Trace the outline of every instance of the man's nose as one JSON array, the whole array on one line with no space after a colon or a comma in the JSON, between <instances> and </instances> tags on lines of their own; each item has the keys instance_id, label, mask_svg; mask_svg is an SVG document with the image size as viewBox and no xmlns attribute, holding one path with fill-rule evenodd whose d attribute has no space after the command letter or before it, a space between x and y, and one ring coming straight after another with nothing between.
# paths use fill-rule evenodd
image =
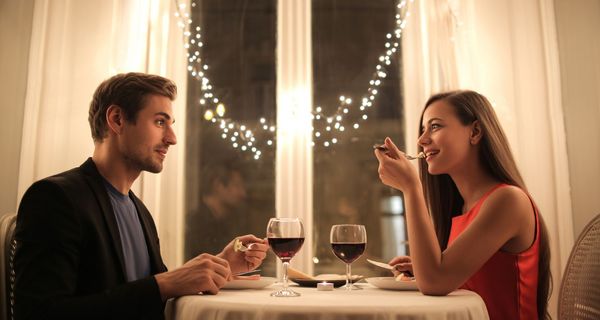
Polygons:
<instances>
[{"instance_id":1,"label":"man's nose","mask_svg":"<svg viewBox=\"0 0 600 320\"><path fill-rule=\"evenodd\" d=\"M164 142L167 144L171 145L175 145L177 142L176 134L175 133L172 127L169 126L169 127L164 138Z\"/></svg>"}]
</instances>

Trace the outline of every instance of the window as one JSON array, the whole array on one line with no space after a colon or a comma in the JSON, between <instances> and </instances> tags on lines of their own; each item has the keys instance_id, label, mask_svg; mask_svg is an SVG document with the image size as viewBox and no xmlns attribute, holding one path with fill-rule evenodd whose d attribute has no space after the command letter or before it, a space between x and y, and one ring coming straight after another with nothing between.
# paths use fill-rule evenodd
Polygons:
<instances>
[{"instance_id":1,"label":"window","mask_svg":"<svg viewBox=\"0 0 600 320\"><path fill-rule=\"evenodd\" d=\"M270 130L262 130L261 117L273 122L276 117L275 90L276 0L243 1L239 0L204 0L194 2L192 9L192 31L199 27L199 38L192 32L191 37L198 39L195 44L199 48L188 52L201 51L199 68L204 75L188 76L188 88L186 166L186 196L185 243L184 256L186 260L202 252L217 253L235 236L252 233L263 237L269 217L275 216L275 145L261 144L261 157L256 161L252 148L258 145L257 140L264 142L274 135ZM225 128L221 128L221 122L206 121L204 117L207 110L217 113L220 103L224 109ZM239 128L240 124L255 132L254 141L242 134L234 135L236 131L245 132ZM274 274L275 259L268 259L269 263L260 267ZM202 48L197 42L202 41Z\"/></svg>"},{"instance_id":2,"label":"window","mask_svg":"<svg viewBox=\"0 0 600 320\"><path fill-rule=\"evenodd\" d=\"M185 259L202 252L218 253L224 245L236 235L251 233L264 237L267 220L275 215L276 181L276 141L272 126L277 118L277 100L276 84L277 76L277 0L198 0L193 2L190 38L197 39L189 51L195 66L188 79L188 93L186 163L186 216ZM357 223L366 225L368 236L366 256L380 260L387 260L399 254L405 254L405 234L403 202L401 194L381 184L377 174L377 163L371 147L389 135L403 148L403 113L400 72L400 46L390 59L389 65L378 59L394 45L386 35L394 32L397 2L389 0L359 1L314 0L312 4L312 26L303 31L312 35L313 108L313 131L305 130L313 138L313 232L305 237L312 237L312 247L301 250L310 251L315 273L343 273L343 264L332 254L329 243L329 231L332 224ZM355 274L374 275L381 271L370 267L362 259L353 264ZM264 274L273 275L277 260L269 257L262 267ZM363 96L369 99L371 105L360 111ZM240 126L253 131L247 138ZM250 147L259 147L260 154L253 152ZM217 116L224 109L224 116Z\"/></svg>"},{"instance_id":3,"label":"window","mask_svg":"<svg viewBox=\"0 0 600 320\"><path fill-rule=\"evenodd\" d=\"M378 59L386 50L386 42L393 48L392 41L385 36L394 30L396 2L387 0L368 1L354 0L312 0L314 105L321 108L323 116L314 122L315 133L314 164L314 215L315 273L343 273L343 263L332 254L329 239L331 224L365 224L367 231L367 248L364 255L373 259L387 261L398 254L405 254L405 232L402 199L401 194L383 185L378 178L377 169L378 163L374 157L372 147L374 143L381 143L387 135L403 147L401 80L399 66L399 47L388 65ZM367 275L380 272L362 259L353 264L353 273ZM367 98L372 105L363 105L362 98ZM346 106L342 101L351 97L351 104ZM343 115L342 121L336 122L336 115ZM386 77L380 77L378 72L384 72ZM343 108L347 108L349 113L344 113ZM344 126L344 131L339 130L339 126ZM336 130L336 123L341 123Z\"/></svg>"}]
</instances>

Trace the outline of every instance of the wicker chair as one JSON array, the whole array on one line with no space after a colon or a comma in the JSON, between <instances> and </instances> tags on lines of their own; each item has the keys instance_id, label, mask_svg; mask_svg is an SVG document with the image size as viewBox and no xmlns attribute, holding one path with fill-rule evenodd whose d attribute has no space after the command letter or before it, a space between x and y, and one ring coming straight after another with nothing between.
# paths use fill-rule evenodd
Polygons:
<instances>
[{"instance_id":1,"label":"wicker chair","mask_svg":"<svg viewBox=\"0 0 600 320\"><path fill-rule=\"evenodd\" d=\"M560 291L558 311L559 319L567 319L571 320L582 319L600 319L600 215L598 215L587 225L575 244L568 261L563 278Z\"/></svg>"},{"instance_id":2,"label":"wicker chair","mask_svg":"<svg viewBox=\"0 0 600 320\"><path fill-rule=\"evenodd\" d=\"M13 304L14 300L13 292L15 276L13 268L13 262L16 246L16 242L14 239L14 233L16 222L16 214L5 214L0 219L0 290L2 290L0 301L0 319L3 320L13 319Z\"/></svg>"}]
</instances>

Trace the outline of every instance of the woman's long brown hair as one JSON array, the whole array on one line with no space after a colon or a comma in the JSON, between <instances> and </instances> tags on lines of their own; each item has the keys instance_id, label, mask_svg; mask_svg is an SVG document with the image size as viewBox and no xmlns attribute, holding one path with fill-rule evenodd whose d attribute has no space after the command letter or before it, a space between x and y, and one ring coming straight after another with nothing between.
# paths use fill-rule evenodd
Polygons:
<instances>
[{"instance_id":1,"label":"woman's long brown hair","mask_svg":"<svg viewBox=\"0 0 600 320\"><path fill-rule=\"evenodd\" d=\"M422 113L420 123L422 123L424 111L432 104L437 101L445 101L454 108L457 116L463 125L469 125L478 119L483 134L480 144L480 161L492 176L506 184L516 186L528 193L515 162L506 137L491 105L485 97L473 91L452 91L434 95L429 98ZM447 174L433 175L428 174L428 165L424 159L419 159L420 174L425 196L434 224L437 237L442 250L446 249L450 233L452 217L462 214L463 201L453 180ZM537 301L538 319L548 319L549 315L547 311L548 298L551 290L550 254L547 229L539 211L534 203L535 208L538 212L540 231L538 274ZM423 132L423 128L419 124L419 137ZM419 151L423 150L422 146L418 146Z\"/></svg>"}]
</instances>

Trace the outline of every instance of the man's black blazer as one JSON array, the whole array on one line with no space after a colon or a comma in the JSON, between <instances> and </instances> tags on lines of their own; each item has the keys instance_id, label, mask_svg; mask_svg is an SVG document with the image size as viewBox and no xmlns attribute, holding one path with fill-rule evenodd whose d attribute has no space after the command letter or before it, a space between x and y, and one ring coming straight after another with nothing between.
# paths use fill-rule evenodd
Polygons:
<instances>
[{"instance_id":1,"label":"man's black blazer","mask_svg":"<svg viewBox=\"0 0 600 320\"><path fill-rule=\"evenodd\" d=\"M16 274L15 293L15 318L21 319L164 319L164 305L154 276L127 283L120 236L114 212L101 176L91 158L79 167L36 182L27 191L23 197L18 210L16 232L17 247L14 265ZM158 236L152 217L142 202L131 191L130 196L136 206L149 252L152 275L166 271L160 252Z\"/></svg>"}]
</instances>

